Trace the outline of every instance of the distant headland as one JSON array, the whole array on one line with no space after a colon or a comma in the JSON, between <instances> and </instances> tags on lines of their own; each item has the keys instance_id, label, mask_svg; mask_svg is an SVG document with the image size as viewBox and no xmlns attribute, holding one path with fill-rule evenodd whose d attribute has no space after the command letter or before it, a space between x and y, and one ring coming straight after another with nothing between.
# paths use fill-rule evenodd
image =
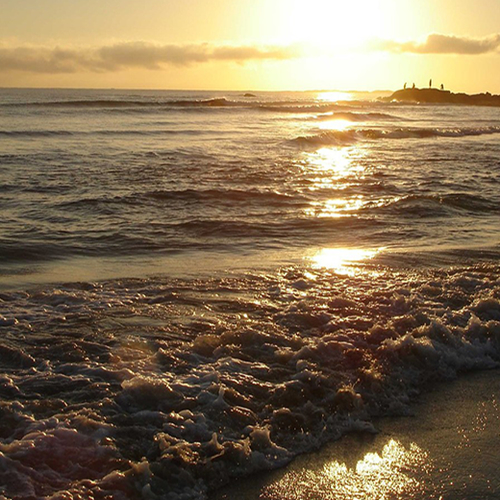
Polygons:
<instances>
[{"instance_id":1,"label":"distant headland","mask_svg":"<svg viewBox=\"0 0 500 500\"><path fill-rule=\"evenodd\" d=\"M433 88L407 88L396 91L391 95L382 99L389 102L393 101L426 103L449 104L488 106L500 106L500 95L493 95L488 92L471 95L464 93L454 93L447 90L441 90Z\"/></svg>"}]
</instances>

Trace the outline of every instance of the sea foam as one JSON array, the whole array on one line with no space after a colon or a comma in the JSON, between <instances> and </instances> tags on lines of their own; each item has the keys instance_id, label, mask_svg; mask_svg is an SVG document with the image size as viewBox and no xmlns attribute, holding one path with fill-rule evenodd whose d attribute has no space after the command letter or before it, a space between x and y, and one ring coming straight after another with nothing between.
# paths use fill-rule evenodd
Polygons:
<instances>
[{"instance_id":1,"label":"sea foam","mask_svg":"<svg viewBox=\"0 0 500 500\"><path fill-rule=\"evenodd\" d=\"M200 280L126 280L69 285L24 293L2 293L2 378L0 474L7 499L61 494L82 496L113 494L115 498L203 498L207 492L243 475L285 464L295 456L351 431L374 432L373 417L409 414L412 401L425 386L456 377L461 372L500 366L500 280L498 267L484 266L436 272L399 272L378 268L349 276L327 271L288 268L279 273Z\"/></svg>"}]
</instances>

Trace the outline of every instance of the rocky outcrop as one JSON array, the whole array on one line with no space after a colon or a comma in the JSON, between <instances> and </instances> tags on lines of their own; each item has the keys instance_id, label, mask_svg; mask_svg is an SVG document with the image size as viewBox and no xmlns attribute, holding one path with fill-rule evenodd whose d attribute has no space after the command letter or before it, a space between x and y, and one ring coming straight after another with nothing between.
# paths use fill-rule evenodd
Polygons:
<instances>
[{"instance_id":1,"label":"rocky outcrop","mask_svg":"<svg viewBox=\"0 0 500 500\"><path fill-rule=\"evenodd\" d=\"M411 88L409 89L402 89L395 92L383 100L390 101L410 102L423 103L450 104L469 105L492 106L500 106L500 95L493 95L488 92L471 95L464 93L454 93L446 90L432 89L433 88L425 89Z\"/></svg>"}]
</instances>

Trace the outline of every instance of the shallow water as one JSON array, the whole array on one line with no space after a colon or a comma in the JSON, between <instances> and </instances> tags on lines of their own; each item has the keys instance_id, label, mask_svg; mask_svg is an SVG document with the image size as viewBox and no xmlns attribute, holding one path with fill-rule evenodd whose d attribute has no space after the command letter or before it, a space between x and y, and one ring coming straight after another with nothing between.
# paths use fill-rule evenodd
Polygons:
<instances>
[{"instance_id":1,"label":"shallow water","mask_svg":"<svg viewBox=\"0 0 500 500\"><path fill-rule=\"evenodd\" d=\"M374 417L409 414L415 396L438 381L452 380L461 372L497 367L500 359L500 313L499 248L500 116L497 109L442 106L411 106L368 101L328 102L314 93L263 93L252 99L235 93L101 91L0 90L0 202L3 218L0 239L0 288L0 483L7 498L49 498L64 494L77 498L203 498L208 492L252 472L283 466L295 456L355 430L373 430Z\"/></svg>"},{"instance_id":2,"label":"shallow water","mask_svg":"<svg viewBox=\"0 0 500 500\"><path fill-rule=\"evenodd\" d=\"M415 500L420 498L443 500L497 499L500 493L500 479L497 473L499 437L498 426L500 418L498 373L494 371L477 373L443 386L438 385L428 394L422 395L412 407L413 415L409 418L386 418L376 422L378 434L354 433L328 445L315 453L301 456L285 468L265 474L260 474L218 491L211 498L215 500L238 498L242 500L295 500L314 499L337 500L357 498Z\"/></svg>"}]
</instances>

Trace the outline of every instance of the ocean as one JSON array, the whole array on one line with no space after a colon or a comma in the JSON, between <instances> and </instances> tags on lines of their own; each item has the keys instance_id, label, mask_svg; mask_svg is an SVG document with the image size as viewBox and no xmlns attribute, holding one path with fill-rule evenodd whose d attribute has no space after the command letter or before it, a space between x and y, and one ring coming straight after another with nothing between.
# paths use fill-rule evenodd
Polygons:
<instances>
[{"instance_id":1,"label":"ocean","mask_svg":"<svg viewBox=\"0 0 500 500\"><path fill-rule=\"evenodd\" d=\"M468 372L500 367L500 113L498 108L382 102L377 94L322 92L233 92L0 89L0 497L8 499L204 499L219 488L256 473L285 466L297 455L310 452L349 433L375 432L377 418L409 415L420 394ZM397 499L411 499L413 490L397 490ZM476 498L469 490L462 498Z\"/></svg>"}]
</instances>

